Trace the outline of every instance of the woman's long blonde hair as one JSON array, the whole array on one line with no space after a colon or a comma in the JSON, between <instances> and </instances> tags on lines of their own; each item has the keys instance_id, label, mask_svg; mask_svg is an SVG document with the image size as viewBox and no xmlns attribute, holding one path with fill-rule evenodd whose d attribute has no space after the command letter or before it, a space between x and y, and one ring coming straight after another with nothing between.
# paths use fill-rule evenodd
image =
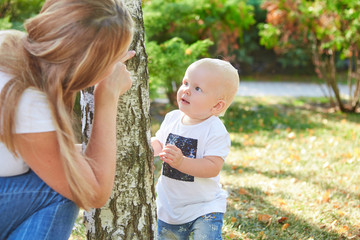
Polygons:
<instances>
[{"instance_id":1,"label":"woman's long blonde hair","mask_svg":"<svg viewBox=\"0 0 360 240\"><path fill-rule=\"evenodd\" d=\"M40 14L33 18L26 21L25 26L27 35L14 31L6 36L0 48L0 70L9 74L14 77L4 86L0 96L0 141L4 143L10 151L16 155L16 147L13 140L13 135L15 131L15 119L16 107L20 98L25 89L30 88L38 89L46 94L53 116L63 164L68 182L76 203L80 206L85 208L89 207L89 200L94 196L94 191L79 170L76 160L75 138L72 126L72 115L75 96L78 91L90 86L99 81L101 76L108 71L110 65L116 61L126 51L133 34L133 23L130 15L123 5L119 0L47 0L44 4Z\"/></svg>"}]
</instances>

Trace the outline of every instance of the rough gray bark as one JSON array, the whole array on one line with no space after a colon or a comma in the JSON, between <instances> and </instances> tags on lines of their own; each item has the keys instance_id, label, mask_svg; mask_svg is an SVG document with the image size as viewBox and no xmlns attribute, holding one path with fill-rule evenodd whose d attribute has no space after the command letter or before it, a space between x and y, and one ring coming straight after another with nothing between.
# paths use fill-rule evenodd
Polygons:
<instances>
[{"instance_id":1,"label":"rough gray bark","mask_svg":"<svg viewBox=\"0 0 360 240\"><path fill-rule=\"evenodd\" d=\"M150 103L148 91L148 81L147 58L144 43L144 28L142 15L141 0L124 0L125 3L128 7L133 17L135 24L135 32L133 42L130 48L136 50L136 56L127 62L127 68L131 73L133 85L129 92L122 96L119 101L117 121L117 142L118 146L117 157L117 166L116 177L113 192L111 197L107 204L102 208L85 213L85 219L88 231L87 236L88 239L135 239L156 239L156 213L152 150L150 142L150 117L149 113ZM83 93L81 100L83 114L82 119L83 126L82 128L85 138L89 136L91 125L93 106L93 102L92 89Z\"/></svg>"}]
</instances>

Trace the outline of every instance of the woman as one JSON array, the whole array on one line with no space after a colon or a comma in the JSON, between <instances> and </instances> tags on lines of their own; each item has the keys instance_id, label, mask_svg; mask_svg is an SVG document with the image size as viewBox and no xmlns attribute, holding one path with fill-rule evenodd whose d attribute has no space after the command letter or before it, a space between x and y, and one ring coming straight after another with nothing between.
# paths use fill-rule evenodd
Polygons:
<instances>
[{"instance_id":1,"label":"woman","mask_svg":"<svg viewBox=\"0 0 360 240\"><path fill-rule=\"evenodd\" d=\"M0 31L0 203L0 239L68 239L78 212L78 206L85 209L102 207L111 194L115 174L116 154L116 114L118 98L131 87L130 75L123 62L133 57L135 53L128 50L132 37L132 19L120 0L46 0L40 14L25 23L26 34L16 31ZM79 90L95 85L95 106L92 132L87 147L83 154L76 150L74 133L72 129L72 114L75 95Z\"/></svg>"}]
</instances>

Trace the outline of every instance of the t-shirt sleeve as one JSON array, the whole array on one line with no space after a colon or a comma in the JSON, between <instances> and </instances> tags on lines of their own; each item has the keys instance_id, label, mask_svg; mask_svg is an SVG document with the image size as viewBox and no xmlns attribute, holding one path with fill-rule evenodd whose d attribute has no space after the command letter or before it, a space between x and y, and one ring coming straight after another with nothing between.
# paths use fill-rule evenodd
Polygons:
<instances>
[{"instance_id":1,"label":"t-shirt sleeve","mask_svg":"<svg viewBox=\"0 0 360 240\"><path fill-rule=\"evenodd\" d=\"M224 129L225 130L213 131L215 132L210 132L210 136L206 142L206 148L205 146L204 156L217 156L221 157L225 161L226 158L230 150L231 142L230 137L228 132Z\"/></svg>"},{"instance_id":2,"label":"t-shirt sleeve","mask_svg":"<svg viewBox=\"0 0 360 240\"><path fill-rule=\"evenodd\" d=\"M166 130L165 132L166 127L169 117L169 115L167 114L164 119L158 131L156 132L155 137L158 141L160 141L161 144L164 145L166 140Z\"/></svg>"},{"instance_id":3,"label":"t-shirt sleeve","mask_svg":"<svg viewBox=\"0 0 360 240\"><path fill-rule=\"evenodd\" d=\"M20 99L17 110L16 117L16 122L15 133L29 133L44 132L55 131L55 128L48 101L44 93L34 89L26 89Z\"/></svg>"},{"instance_id":4,"label":"t-shirt sleeve","mask_svg":"<svg viewBox=\"0 0 360 240\"><path fill-rule=\"evenodd\" d=\"M175 110L166 114L164 119L158 131L156 132L155 137L158 140L164 145L168 136L169 132L169 124L173 121L178 117L179 113L179 112Z\"/></svg>"}]
</instances>

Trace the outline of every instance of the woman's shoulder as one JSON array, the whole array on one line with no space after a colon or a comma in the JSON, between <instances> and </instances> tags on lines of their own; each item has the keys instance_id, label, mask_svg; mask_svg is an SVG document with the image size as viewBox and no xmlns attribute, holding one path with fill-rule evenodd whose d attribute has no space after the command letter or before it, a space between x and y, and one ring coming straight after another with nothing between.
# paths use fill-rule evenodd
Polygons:
<instances>
[{"instance_id":1,"label":"woman's shoulder","mask_svg":"<svg viewBox=\"0 0 360 240\"><path fill-rule=\"evenodd\" d=\"M4 86L12 77L12 76L4 72L3 73L0 69L0 92Z\"/></svg>"},{"instance_id":2,"label":"woman's shoulder","mask_svg":"<svg viewBox=\"0 0 360 240\"><path fill-rule=\"evenodd\" d=\"M2 44L7 37L17 38L21 38L25 36L26 35L25 33L18 30L10 29L8 30L0 30L0 45Z\"/></svg>"},{"instance_id":3,"label":"woman's shoulder","mask_svg":"<svg viewBox=\"0 0 360 240\"><path fill-rule=\"evenodd\" d=\"M5 54L6 55L11 54L22 45L22 39L27 35L25 34L27 33L16 30L0 30L0 53L1 55Z\"/></svg>"},{"instance_id":4,"label":"woman's shoulder","mask_svg":"<svg viewBox=\"0 0 360 240\"><path fill-rule=\"evenodd\" d=\"M42 103L47 103L47 99L46 94L42 91L38 89L31 87L26 89L25 90L21 95L20 102L28 103L26 104L28 105L33 103L44 104ZM0 70L0 92L9 80L10 81L13 77L13 76L7 73Z\"/></svg>"},{"instance_id":5,"label":"woman's shoulder","mask_svg":"<svg viewBox=\"0 0 360 240\"><path fill-rule=\"evenodd\" d=\"M8 29L6 30L0 30L0 34L1 38L3 36L9 35L22 37L26 35L26 33L18 30L12 29Z\"/></svg>"},{"instance_id":6,"label":"woman's shoulder","mask_svg":"<svg viewBox=\"0 0 360 240\"><path fill-rule=\"evenodd\" d=\"M11 29L9 30L0 30L0 53L1 57L7 56L12 50L13 48L14 50L20 45L18 45L21 40L26 34L26 33L16 30ZM3 87L13 76L8 72L6 68L0 68L0 92Z\"/></svg>"}]
</instances>

